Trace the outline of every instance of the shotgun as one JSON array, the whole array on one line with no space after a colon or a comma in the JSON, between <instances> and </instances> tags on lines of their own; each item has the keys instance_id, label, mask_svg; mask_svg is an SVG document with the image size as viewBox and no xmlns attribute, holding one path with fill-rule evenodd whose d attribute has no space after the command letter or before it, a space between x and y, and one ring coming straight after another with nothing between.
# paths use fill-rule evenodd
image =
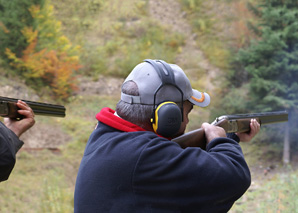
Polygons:
<instances>
[{"instance_id":1,"label":"shotgun","mask_svg":"<svg viewBox=\"0 0 298 213\"><path fill-rule=\"evenodd\" d=\"M66 110L64 106L60 105L50 104L46 103L29 101L25 100L21 100L23 101L29 105L33 111L35 115L51 116L58 117L65 117L65 112ZM0 116L3 117L7 117L17 119L22 119L22 114L21 116L18 112L18 108L19 109L16 104L19 99L10 98L6 97L1 97L0 95Z\"/></svg>"},{"instance_id":2,"label":"shotgun","mask_svg":"<svg viewBox=\"0 0 298 213\"><path fill-rule=\"evenodd\" d=\"M263 125L289 121L288 120L288 112L284 111L277 111L273 112L256 113L246 114L224 115L215 119L211 124L213 125L222 127L227 133L235 133L246 132L250 131L250 123L251 119L255 119L259 122L261 126ZM199 147L206 150L206 140L204 130L201 128L194 130L184 134L171 140L179 144L182 148L191 147Z\"/></svg>"}]
</instances>

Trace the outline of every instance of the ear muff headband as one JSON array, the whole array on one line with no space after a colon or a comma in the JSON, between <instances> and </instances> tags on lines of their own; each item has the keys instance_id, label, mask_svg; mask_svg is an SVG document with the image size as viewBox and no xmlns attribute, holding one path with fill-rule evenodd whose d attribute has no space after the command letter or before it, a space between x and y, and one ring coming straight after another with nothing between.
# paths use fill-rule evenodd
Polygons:
<instances>
[{"instance_id":1,"label":"ear muff headband","mask_svg":"<svg viewBox=\"0 0 298 213\"><path fill-rule=\"evenodd\" d=\"M180 92L181 96L181 105L180 107L181 111L181 115L183 115L183 99L184 94L181 89L177 86L175 82L175 78L174 73L170 65L164 61L162 60L158 60L158 62L160 62L165 68L168 73L171 77L172 81L168 84L172 85ZM183 120L183 116L182 117L182 122ZM159 90L161 87L158 89Z\"/></svg>"},{"instance_id":2,"label":"ear muff headband","mask_svg":"<svg viewBox=\"0 0 298 213\"><path fill-rule=\"evenodd\" d=\"M183 93L181 89L176 85L174 73L170 65L165 62L161 60L156 60L147 59L143 61L150 63L154 68L158 74L162 82L162 83L156 90L154 94L154 110L153 115L151 120L153 129L156 133L165 137L171 137L175 135L179 131L181 124L183 120ZM166 101L162 103L157 106L156 103L156 98L157 94L161 88L166 85L171 85L175 87L181 94L181 108L175 103L171 101Z\"/></svg>"},{"instance_id":3,"label":"ear muff headband","mask_svg":"<svg viewBox=\"0 0 298 213\"><path fill-rule=\"evenodd\" d=\"M171 85L173 86L180 92L181 96L181 105L180 107L182 116L183 114L183 95L184 95L181 89L176 85L175 80L174 73L172 69L169 64L163 61L164 60L159 60L145 59L144 61L151 64L154 68L158 74L161 79L162 83L156 90L154 94L154 110L156 110L157 106L156 102L156 98L157 94L162 87L166 85ZM161 68L159 64L157 62L161 63L165 70ZM183 120L183 115L182 117L182 122ZM154 117L153 115L153 119L155 119ZM166 74L165 72L166 70Z\"/></svg>"},{"instance_id":4,"label":"ear muff headband","mask_svg":"<svg viewBox=\"0 0 298 213\"><path fill-rule=\"evenodd\" d=\"M167 69L164 71L161 66L156 62L158 62L162 63L162 61L160 60L145 59L144 61L152 65L159 76L162 82L162 85L167 84L176 85L174 75L172 70L167 70Z\"/></svg>"}]
</instances>

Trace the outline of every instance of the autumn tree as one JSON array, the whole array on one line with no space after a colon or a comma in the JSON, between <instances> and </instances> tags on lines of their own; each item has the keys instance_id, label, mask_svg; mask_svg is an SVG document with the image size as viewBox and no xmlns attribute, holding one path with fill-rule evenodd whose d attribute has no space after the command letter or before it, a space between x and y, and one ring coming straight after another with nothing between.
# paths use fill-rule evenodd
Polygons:
<instances>
[{"instance_id":1,"label":"autumn tree","mask_svg":"<svg viewBox=\"0 0 298 213\"><path fill-rule=\"evenodd\" d=\"M22 36L24 36L28 45L22 52L20 57L10 49L6 48L5 52L7 56L11 61L11 65L20 70L22 75L26 80L29 83L38 90L39 89L44 86L49 86L55 98L66 100L72 93L76 86L74 75L74 72L80 68L79 59L79 47L72 45L70 41L63 34L61 28L61 23L54 18L53 11L53 7L46 2L42 8L40 5L33 5L27 8L34 20L32 26L26 26L21 30Z\"/></svg>"}]
</instances>

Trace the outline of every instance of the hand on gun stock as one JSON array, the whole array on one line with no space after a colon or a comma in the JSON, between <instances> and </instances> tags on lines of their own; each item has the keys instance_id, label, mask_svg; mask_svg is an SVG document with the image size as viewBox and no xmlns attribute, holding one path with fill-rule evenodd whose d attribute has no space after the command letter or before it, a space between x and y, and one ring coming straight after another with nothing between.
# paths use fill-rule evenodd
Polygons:
<instances>
[{"instance_id":1,"label":"hand on gun stock","mask_svg":"<svg viewBox=\"0 0 298 213\"><path fill-rule=\"evenodd\" d=\"M218 126L212 125L208 123L203 123L201 127L204 130L206 142L206 145L211 141L216 138L221 137L226 137L226 133L224 129Z\"/></svg>"}]
</instances>

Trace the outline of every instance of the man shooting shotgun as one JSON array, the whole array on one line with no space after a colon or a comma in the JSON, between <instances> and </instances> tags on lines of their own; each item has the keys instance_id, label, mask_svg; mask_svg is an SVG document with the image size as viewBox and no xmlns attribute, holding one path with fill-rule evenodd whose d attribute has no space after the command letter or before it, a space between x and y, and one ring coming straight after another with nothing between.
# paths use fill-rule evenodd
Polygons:
<instances>
[{"instance_id":1,"label":"man shooting shotgun","mask_svg":"<svg viewBox=\"0 0 298 213\"><path fill-rule=\"evenodd\" d=\"M189 115L194 106L205 107L210 104L210 96L205 92L201 92L192 88L189 80L182 69L178 65L169 64L164 61L146 59L145 61L137 65L126 78L121 87L121 97L115 109L103 108L96 116L98 122L97 126L90 137L85 149L85 153L82 159L76 182L74 201L74 212L182 212L228 212L232 205L246 191L250 184L250 172L238 141L249 141L258 133L260 126L256 119L250 119L249 124L250 131L227 137L226 132L222 127L205 123L202 126L205 135L207 146L205 150L198 147L183 148L171 140L182 135L189 121Z\"/></svg>"},{"instance_id":2,"label":"man shooting shotgun","mask_svg":"<svg viewBox=\"0 0 298 213\"><path fill-rule=\"evenodd\" d=\"M0 97L0 116L4 118L4 123L0 122L0 181L4 181L7 180L15 164L16 158L16 154L21 147L25 144L19 138L21 135L35 124L34 114L52 116L65 117L65 110L64 106L41 103L40 102L24 101L19 100L5 97Z\"/></svg>"}]
</instances>

